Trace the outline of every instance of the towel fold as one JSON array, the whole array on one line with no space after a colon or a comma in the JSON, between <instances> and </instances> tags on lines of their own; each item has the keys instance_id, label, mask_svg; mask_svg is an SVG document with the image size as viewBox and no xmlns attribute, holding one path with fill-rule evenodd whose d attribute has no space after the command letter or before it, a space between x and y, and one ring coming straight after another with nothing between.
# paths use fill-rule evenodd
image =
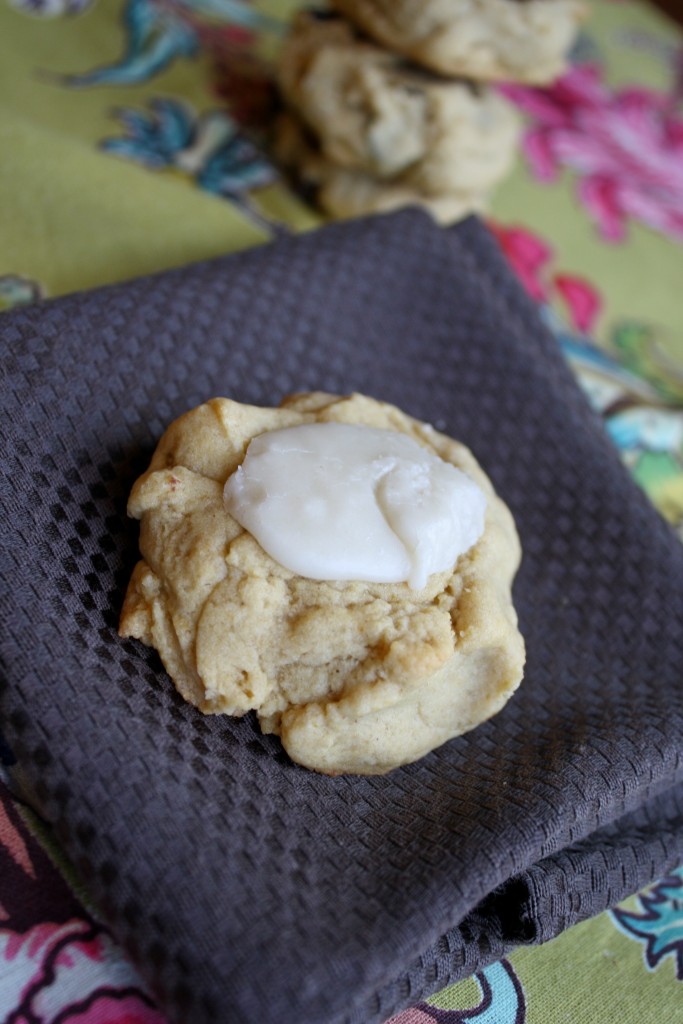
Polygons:
<instances>
[{"instance_id":1,"label":"towel fold","mask_svg":"<svg viewBox=\"0 0 683 1024\"><path fill-rule=\"evenodd\" d=\"M4 669L0 690L0 726L16 755L28 798L51 824L103 917L141 969L172 1021L297 1024L374 1024L522 943L540 941L613 904L683 860L683 548L630 478L531 302L516 283L486 229L475 218L446 231L413 210L321 229L225 258L7 313L0 319L4 481L1 614ZM513 593L529 653L525 681L505 709L487 724L386 777L323 777L291 763L274 737L262 736L253 718L204 717L178 697L153 651L117 636L118 614L137 549L137 525L125 518L126 495L164 428L178 414L216 395L272 406L290 391L363 392L399 406L469 445L515 516L525 554Z\"/></svg>"}]
</instances>

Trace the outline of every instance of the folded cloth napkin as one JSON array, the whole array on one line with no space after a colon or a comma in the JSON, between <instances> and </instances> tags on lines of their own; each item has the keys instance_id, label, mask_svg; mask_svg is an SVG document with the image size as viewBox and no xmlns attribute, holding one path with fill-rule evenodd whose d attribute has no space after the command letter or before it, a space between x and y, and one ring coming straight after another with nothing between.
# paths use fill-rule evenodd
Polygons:
<instances>
[{"instance_id":1,"label":"folded cloth napkin","mask_svg":"<svg viewBox=\"0 0 683 1024\"><path fill-rule=\"evenodd\" d=\"M54 829L101 914L138 964L172 1021L372 1024L524 942L539 942L638 889L683 859L683 648L683 548L629 478L531 304L512 278L486 228L473 219L446 231L415 210L320 229L241 254L6 314L1 320L4 495L1 622L5 671L0 694L0 724L18 759L27 796ZM137 545L137 525L125 519L126 494L166 424L179 413L217 394L271 406L289 391L366 392L431 422L472 447L516 517L525 553L514 594L528 650L527 678L500 715L414 764L381 777L323 777L289 762L275 738L262 736L251 718L204 717L178 697L152 651L117 636L117 618Z\"/></svg>"}]
</instances>

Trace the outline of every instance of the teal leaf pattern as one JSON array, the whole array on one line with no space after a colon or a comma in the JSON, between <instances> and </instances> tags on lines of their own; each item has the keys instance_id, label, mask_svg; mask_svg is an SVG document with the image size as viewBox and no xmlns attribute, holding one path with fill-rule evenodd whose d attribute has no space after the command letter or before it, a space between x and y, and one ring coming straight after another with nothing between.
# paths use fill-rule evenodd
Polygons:
<instances>
[{"instance_id":1,"label":"teal leaf pattern","mask_svg":"<svg viewBox=\"0 0 683 1024\"><path fill-rule=\"evenodd\" d=\"M119 60L110 65L96 68L84 73L63 76L62 83L75 88L108 85L132 85L147 81L163 71L178 59L191 59L199 54L201 42L197 18L206 17L239 26L249 31L259 30L277 33L282 32L282 24L252 7L243 0L128 0L123 16L124 50Z\"/></svg>"},{"instance_id":2,"label":"teal leaf pattern","mask_svg":"<svg viewBox=\"0 0 683 1024\"><path fill-rule=\"evenodd\" d=\"M683 868L665 878L651 889L638 897L640 911L633 912L618 907L611 912L614 921L625 934L643 944L645 961L649 970L655 970L668 956L674 960L677 980L683 981Z\"/></svg>"}]
</instances>

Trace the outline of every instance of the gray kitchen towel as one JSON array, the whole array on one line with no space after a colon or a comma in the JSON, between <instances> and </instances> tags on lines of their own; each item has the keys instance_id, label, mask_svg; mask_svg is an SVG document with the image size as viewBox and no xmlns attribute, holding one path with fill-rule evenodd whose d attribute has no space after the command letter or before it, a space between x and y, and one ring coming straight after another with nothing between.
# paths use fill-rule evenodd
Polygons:
<instances>
[{"instance_id":1,"label":"gray kitchen towel","mask_svg":"<svg viewBox=\"0 0 683 1024\"><path fill-rule=\"evenodd\" d=\"M3 477L0 727L17 757L27 797L54 829L106 923L136 961L171 1020L185 1024L373 1024L516 946L540 941L613 904L683 860L682 677L683 548L627 474L533 306L517 284L484 226L474 219L446 231L415 210L320 229L241 254L11 312L1 317ZM514 595L529 655L524 683L502 713L475 731L384 777L321 777L290 762L274 737L262 737L253 719L205 718L178 697L154 653L117 635L119 608L136 554L137 526L125 518L126 495L170 419L214 395L271 406L289 391L366 392L433 423L472 447L516 518L525 552Z\"/></svg>"}]
</instances>

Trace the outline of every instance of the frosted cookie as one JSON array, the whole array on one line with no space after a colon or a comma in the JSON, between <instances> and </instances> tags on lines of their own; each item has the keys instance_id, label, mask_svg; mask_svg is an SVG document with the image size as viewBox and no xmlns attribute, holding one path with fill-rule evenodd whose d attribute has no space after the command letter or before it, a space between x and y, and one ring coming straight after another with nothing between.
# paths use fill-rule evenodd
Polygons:
<instances>
[{"instance_id":1,"label":"frosted cookie","mask_svg":"<svg viewBox=\"0 0 683 1024\"><path fill-rule=\"evenodd\" d=\"M366 172L341 167L323 157L303 123L290 113L279 116L274 130L273 151L277 162L291 174L298 184L324 212L336 219L345 219L370 214L387 212L409 206L423 207L440 225L452 224L472 213L484 212L488 208L489 195L480 191L454 191L440 195L426 195L413 185L400 179L383 179Z\"/></svg>"},{"instance_id":2,"label":"frosted cookie","mask_svg":"<svg viewBox=\"0 0 683 1024\"><path fill-rule=\"evenodd\" d=\"M401 58L357 39L351 27L340 19L319 20L307 13L296 17L280 57L278 80L285 100L311 132L323 159L347 170L357 171L427 198L451 194L486 193L507 174L513 159L518 136L518 117L512 106L492 90L464 82L448 81L409 66Z\"/></svg>"},{"instance_id":3,"label":"frosted cookie","mask_svg":"<svg viewBox=\"0 0 683 1024\"><path fill-rule=\"evenodd\" d=\"M418 758L498 712L521 681L525 653L509 591L521 554L512 516L467 448L386 404L358 395L343 398L317 393L291 397L275 410L249 406L218 397L171 423L130 495L129 514L140 520L140 560L132 575L121 614L120 633L155 647L180 693L204 712L236 715L255 710L263 731L277 733L292 759L321 772L381 773ZM362 517L364 528L348 521L348 514Z\"/></svg>"},{"instance_id":4,"label":"frosted cookie","mask_svg":"<svg viewBox=\"0 0 683 1024\"><path fill-rule=\"evenodd\" d=\"M577 0L415 0L333 0L333 5L376 41L424 66L446 75L467 77L483 81L506 80L538 84L548 84L564 71L568 54L580 24L586 15L586 6Z\"/></svg>"}]
</instances>

